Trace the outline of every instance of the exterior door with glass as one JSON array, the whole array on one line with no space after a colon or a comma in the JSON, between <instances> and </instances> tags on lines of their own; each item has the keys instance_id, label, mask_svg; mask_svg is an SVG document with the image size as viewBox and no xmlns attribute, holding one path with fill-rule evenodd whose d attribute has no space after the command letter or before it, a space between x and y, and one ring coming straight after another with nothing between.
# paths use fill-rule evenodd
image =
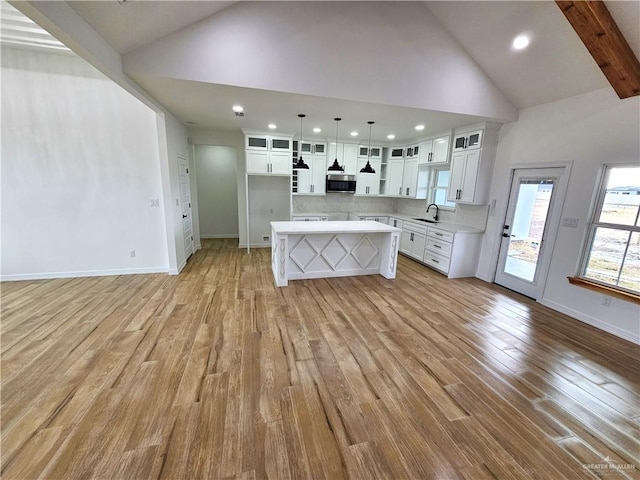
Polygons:
<instances>
[{"instance_id":1,"label":"exterior door with glass","mask_svg":"<svg viewBox=\"0 0 640 480\"><path fill-rule=\"evenodd\" d=\"M550 219L558 216L561 205L557 204L559 181L564 170L563 168L551 168L547 169L517 169L514 173L503 231L495 283L537 300L541 292L540 283L541 277L540 273L547 270L550 262L551 249L547 248Z\"/></svg>"}]
</instances>

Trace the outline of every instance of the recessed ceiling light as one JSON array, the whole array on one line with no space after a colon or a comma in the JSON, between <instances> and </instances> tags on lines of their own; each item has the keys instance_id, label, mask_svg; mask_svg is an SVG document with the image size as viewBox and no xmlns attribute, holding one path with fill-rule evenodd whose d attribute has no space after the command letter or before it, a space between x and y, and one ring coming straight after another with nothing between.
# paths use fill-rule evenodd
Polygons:
<instances>
[{"instance_id":1,"label":"recessed ceiling light","mask_svg":"<svg viewBox=\"0 0 640 480\"><path fill-rule=\"evenodd\" d=\"M389 134L388 136L387 134L387 139L391 140L395 139L395 135L393 134Z\"/></svg>"},{"instance_id":2,"label":"recessed ceiling light","mask_svg":"<svg viewBox=\"0 0 640 480\"><path fill-rule=\"evenodd\" d=\"M350 132L350 135L354 137L357 136L358 136L358 132L357 131L354 131Z\"/></svg>"},{"instance_id":3,"label":"recessed ceiling light","mask_svg":"<svg viewBox=\"0 0 640 480\"><path fill-rule=\"evenodd\" d=\"M317 127L315 127L314 129L313 127L313 132L316 133L320 133L322 131L321 128Z\"/></svg>"},{"instance_id":4,"label":"recessed ceiling light","mask_svg":"<svg viewBox=\"0 0 640 480\"><path fill-rule=\"evenodd\" d=\"M525 35L519 35L513 40L512 45L513 49L517 50L521 50L525 48L529 45L530 41L529 37Z\"/></svg>"},{"instance_id":5,"label":"recessed ceiling light","mask_svg":"<svg viewBox=\"0 0 640 480\"><path fill-rule=\"evenodd\" d=\"M191 125L195 125L197 123L194 121L186 121L187 124Z\"/></svg>"},{"instance_id":6,"label":"recessed ceiling light","mask_svg":"<svg viewBox=\"0 0 640 480\"><path fill-rule=\"evenodd\" d=\"M232 108L233 111L237 113L243 112L244 110L244 108L240 105L234 105Z\"/></svg>"},{"instance_id":7,"label":"recessed ceiling light","mask_svg":"<svg viewBox=\"0 0 640 480\"><path fill-rule=\"evenodd\" d=\"M425 126L426 125L420 124L415 126L415 130L420 131L424 130Z\"/></svg>"},{"instance_id":8,"label":"recessed ceiling light","mask_svg":"<svg viewBox=\"0 0 640 480\"><path fill-rule=\"evenodd\" d=\"M269 125L268 123L268 128L271 129L276 129L277 127L277 125L272 123L270 123Z\"/></svg>"}]
</instances>

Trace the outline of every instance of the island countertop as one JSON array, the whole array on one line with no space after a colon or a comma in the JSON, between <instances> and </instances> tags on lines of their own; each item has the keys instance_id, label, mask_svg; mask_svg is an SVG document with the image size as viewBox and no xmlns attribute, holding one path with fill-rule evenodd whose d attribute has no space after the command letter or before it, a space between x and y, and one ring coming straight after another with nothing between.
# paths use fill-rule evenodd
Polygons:
<instances>
[{"instance_id":1,"label":"island countertop","mask_svg":"<svg viewBox=\"0 0 640 480\"><path fill-rule=\"evenodd\" d=\"M392 226L373 221L334 221L312 222L278 221L270 223L273 231L279 234L311 234L334 233L375 233L400 232L401 230Z\"/></svg>"}]
</instances>

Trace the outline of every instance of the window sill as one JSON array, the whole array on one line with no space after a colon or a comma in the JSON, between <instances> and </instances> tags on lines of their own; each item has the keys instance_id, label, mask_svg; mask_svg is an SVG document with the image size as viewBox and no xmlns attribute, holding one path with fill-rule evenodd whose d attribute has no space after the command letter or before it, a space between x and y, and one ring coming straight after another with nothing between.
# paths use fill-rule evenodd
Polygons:
<instances>
[{"instance_id":1,"label":"window sill","mask_svg":"<svg viewBox=\"0 0 640 480\"><path fill-rule=\"evenodd\" d=\"M585 288L607 295L625 300L633 303L640 304L640 295L620 290L613 287L602 285L584 278L578 277L567 277L570 284Z\"/></svg>"}]
</instances>

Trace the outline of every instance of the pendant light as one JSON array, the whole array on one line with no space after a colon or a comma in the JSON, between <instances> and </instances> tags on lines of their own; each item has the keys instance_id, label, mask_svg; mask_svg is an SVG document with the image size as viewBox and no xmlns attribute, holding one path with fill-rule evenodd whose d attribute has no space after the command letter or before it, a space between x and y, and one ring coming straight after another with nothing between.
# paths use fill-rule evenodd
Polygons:
<instances>
[{"instance_id":1,"label":"pendant light","mask_svg":"<svg viewBox=\"0 0 640 480\"><path fill-rule=\"evenodd\" d=\"M375 174L375 170L371 167L370 161L371 151L371 133L372 125L376 122L370 121L368 121L369 127L369 137L367 155L367 162L365 166L360 171L360 173Z\"/></svg>"},{"instance_id":2,"label":"pendant light","mask_svg":"<svg viewBox=\"0 0 640 480\"><path fill-rule=\"evenodd\" d=\"M309 166L303 161L302 152L303 135L303 131L302 127L303 119L307 115L303 114L297 114L300 119L300 129L299 152L299 157L297 163L294 164L293 169L309 169Z\"/></svg>"},{"instance_id":3,"label":"pendant light","mask_svg":"<svg viewBox=\"0 0 640 480\"><path fill-rule=\"evenodd\" d=\"M334 121L336 121L336 157L333 163L330 167L329 165L328 171L337 171L344 172L344 167L340 166L338 162L337 156L338 140L338 122L341 121L341 118L334 118Z\"/></svg>"}]
</instances>

